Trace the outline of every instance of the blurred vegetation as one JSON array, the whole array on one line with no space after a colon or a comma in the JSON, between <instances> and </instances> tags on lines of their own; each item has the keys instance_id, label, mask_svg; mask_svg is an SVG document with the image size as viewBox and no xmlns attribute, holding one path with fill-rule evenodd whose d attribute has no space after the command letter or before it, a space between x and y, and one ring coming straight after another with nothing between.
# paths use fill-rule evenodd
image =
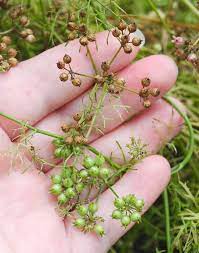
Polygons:
<instances>
[{"instance_id":1,"label":"blurred vegetation","mask_svg":"<svg viewBox=\"0 0 199 253\"><path fill-rule=\"evenodd\" d=\"M143 31L146 37L146 43L138 57L139 58L153 54L163 53L171 56L177 62L179 69L179 76L176 85L170 93L181 100L187 108L187 112L194 129L195 147L192 158L186 167L181 171L173 176L170 184L168 188L170 231L170 238L166 235L165 228L166 222L169 222L165 218L165 196L162 195L150 210L145 215L141 224L137 225L130 231L111 249L110 253L143 253L164 252L195 253L199 253L199 191L198 187L199 177L199 88L198 72L190 63L185 60L179 60L175 54L175 49L171 41L172 35L181 34L195 41L199 36L199 10L197 1L179 0L142 0L138 1L128 0L106 0L102 1L98 0L88 0L74 1L48 0L44 1L40 0L12 0L8 8L0 9L0 35L7 34L11 35L13 39L13 44L20 53L19 58L22 60L27 59L47 49L65 41L67 36L66 23L66 18L69 7L71 11L76 11L85 10L87 14L87 23L93 31L99 31L105 29L110 29L113 23L121 18L127 19L134 19ZM21 39L19 33L20 27L11 21L8 15L8 9L17 4L24 4L26 7L26 14L30 19L30 23L29 27L33 30L37 41L31 44ZM188 151L189 136L186 126L182 133L171 143L166 145L162 152L169 160L172 166L180 163ZM168 249L168 239L172 249ZM14 27L10 34L9 32Z\"/></svg>"}]
</instances>

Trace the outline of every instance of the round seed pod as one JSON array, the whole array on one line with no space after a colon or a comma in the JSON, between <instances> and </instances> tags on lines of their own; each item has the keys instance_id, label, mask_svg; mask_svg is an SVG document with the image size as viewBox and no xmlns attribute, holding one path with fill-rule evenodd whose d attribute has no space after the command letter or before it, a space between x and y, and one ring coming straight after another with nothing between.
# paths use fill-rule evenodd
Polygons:
<instances>
[{"instance_id":1,"label":"round seed pod","mask_svg":"<svg viewBox=\"0 0 199 253\"><path fill-rule=\"evenodd\" d=\"M76 191L79 193L81 193L83 190L85 186L83 183L80 183L76 184Z\"/></svg>"},{"instance_id":2,"label":"round seed pod","mask_svg":"<svg viewBox=\"0 0 199 253\"><path fill-rule=\"evenodd\" d=\"M86 222L83 218L79 218L75 220L74 225L75 226L78 228L84 228L86 226Z\"/></svg>"},{"instance_id":3,"label":"round seed pod","mask_svg":"<svg viewBox=\"0 0 199 253\"><path fill-rule=\"evenodd\" d=\"M29 20L27 16L24 16L20 17L19 21L22 26L25 26L29 24Z\"/></svg>"},{"instance_id":4,"label":"round seed pod","mask_svg":"<svg viewBox=\"0 0 199 253\"><path fill-rule=\"evenodd\" d=\"M67 64L69 64L71 61L71 57L69 55L65 54L63 58L63 61Z\"/></svg>"},{"instance_id":5,"label":"round seed pod","mask_svg":"<svg viewBox=\"0 0 199 253\"><path fill-rule=\"evenodd\" d=\"M91 158L93 157L88 156L86 157L85 157L83 162L83 166L87 168L90 168L95 165L95 159Z\"/></svg>"},{"instance_id":6,"label":"round seed pod","mask_svg":"<svg viewBox=\"0 0 199 253\"><path fill-rule=\"evenodd\" d=\"M151 104L150 100L146 100L143 102L143 106L146 108L148 108L152 105Z\"/></svg>"},{"instance_id":7,"label":"round seed pod","mask_svg":"<svg viewBox=\"0 0 199 253\"><path fill-rule=\"evenodd\" d=\"M73 118L75 121L79 121L81 118L81 114L80 113L76 113L73 117Z\"/></svg>"},{"instance_id":8,"label":"round seed pod","mask_svg":"<svg viewBox=\"0 0 199 253\"><path fill-rule=\"evenodd\" d=\"M126 82L125 81L123 78L120 78L116 80L116 84L120 86L125 87Z\"/></svg>"},{"instance_id":9,"label":"round seed pod","mask_svg":"<svg viewBox=\"0 0 199 253\"><path fill-rule=\"evenodd\" d=\"M27 28L27 29L24 30L27 32L27 35L33 35L33 33L32 29Z\"/></svg>"},{"instance_id":10,"label":"round seed pod","mask_svg":"<svg viewBox=\"0 0 199 253\"><path fill-rule=\"evenodd\" d=\"M88 211L88 207L86 206L81 205L77 207L77 211L80 216L84 216L87 215Z\"/></svg>"},{"instance_id":11,"label":"round seed pod","mask_svg":"<svg viewBox=\"0 0 199 253\"><path fill-rule=\"evenodd\" d=\"M57 197L58 203L63 205L64 204L68 201L68 199L64 193L62 193Z\"/></svg>"},{"instance_id":12,"label":"round seed pod","mask_svg":"<svg viewBox=\"0 0 199 253\"><path fill-rule=\"evenodd\" d=\"M118 25L118 29L122 31L126 29L127 27L127 25L124 21L120 21Z\"/></svg>"},{"instance_id":13,"label":"round seed pod","mask_svg":"<svg viewBox=\"0 0 199 253\"><path fill-rule=\"evenodd\" d=\"M132 44L135 46L140 46L142 42L142 40L140 38L136 37L135 36L132 40Z\"/></svg>"},{"instance_id":14,"label":"round seed pod","mask_svg":"<svg viewBox=\"0 0 199 253\"><path fill-rule=\"evenodd\" d=\"M131 221L135 222L139 222L141 219L141 214L140 213L135 211L135 212L132 213L130 217Z\"/></svg>"},{"instance_id":15,"label":"round seed pod","mask_svg":"<svg viewBox=\"0 0 199 253\"><path fill-rule=\"evenodd\" d=\"M7 52L10 58L11 57L16 57L17 53L17 50L13 48L8 49L8 52Z\"/></svg>"},{"instance_id":16,"label":"round seed pod","mask_svg":"<svg viewBox=\"0 0 199 253\"><path fill-rule=\"evenodd\" d=\"M68 19L70 22L74 22L76 19L76 18L75 14L71 13L68 14Z\"/></svg>"},{"instance_id":17,"label":"round seed pod","mask_svg":"<svg viewBox=\"0 0 199 253\"><path fill-rule=\"evenodd\" d=\"M30 43L34 43L36 41L36 37L32 34L29 35L25 38L27 42L28 41Z\"/></svg>"},{"instance_id":18,"label":"round seed pod","mask_svg":"<svg viewBox=\"0 0 199 253\"><path fill-rule=\"evenodd\" d=\"M94 232L95 231L97 235L102 236L104 236L105 232L103 227L101 225L97 224L96 224L94 228Z\"/></svg>"},{"instance_id":19,"label":"round seed pod","mask_svg":"<svg viewBox=\"0 0 199 253\"><path fill-rule=\"evenodd\" d=\"M80 87L81 85L81 80L79 78L76 78L72 79L72 84L75 86Z\"/></svg>"},{"instance_id":20,"label":"round seed pod","mask_svg":"<svg viewBox=\"0 0 199 253\"><path fill-rule=\"evenodd\" d=\"M28 34L26 30L24 30L20 32L20 36L23 38L25 38L29 35Z\"/></svg>"},{"instance_id":21,"label":"round seed pod","mask_svg":"<svg viewBox=\"0 0 199 253\"><path fill-rule=\"evenodd\" d=\"M12 42L11 37L9 36L3 36L2 38L2 42L6 44L6 45L10 45Z\"/></svg>"},{"instance_id":22,"label":"round seed pod","mask_svg":"<svg viewBox=\"0 0 199 253\"><path fill-rule=\"evenodd\" d=\"M126 227L130 224L131 220L129 216L125 215L121 218L121 222L124 227Z\"/></svg>"},{"instance_id":23,"label":"round seed pod","mask_svg":"<svg viewBox=\"0 0 199 253\"><path fill-rule=\"evenodd\" d=\"M80 24L78 28L78 30L80 33L84 33L88 30L87 29L85 24Z\"/></svg>"},{"instance_id":24,"label":"round seed pod","mask_svg":"<svg viewBox=\"0 0 199 253\"><path fill-rule=\"evenodd\" d=\"M7 61L3 61L1 64L1 68L2 67L4 71L9 71L11 67L9 63Z\"/></svg>"},{"instance_id":25,"label":"round seed pod","mask_svg":"<svg viewBox=\"0 0 199 253\"><path fill-rule=\"evenodd\" d=\"M135 23L130 23L132 24L129 24L127 28L130 33L134 33L137 29L137 27Z\"/></svg>"},{"instance_id":26,"label":"round seed pod","mask_svg":"<svg viewBox=\"0 0 199 253\"><path fill-rule=\"evenodd\" d=\"M113 211L112 214L112 218L115 219L121 219L122 217L122 212L119 210L117 209Z\"/></svg>"},{"instance_id":27,"label":"round seed pod","mask_svg":"<svg viewBox=\"0 0 199 253\"><path fill-rule=\"evenodd\" d=\"M61 73L59 77L62 82L64 82L68 80L68 74L66 72L62 72L64 73Z\"/></svg>"},{"instance_id":28,"label":"round seed pod","mask_svg":"<svg viewBox=\"0 0 199 253\"><path fill-rule=\"evenodd\" d=\"M15 67L18 63L18 60L16 58L12 57L8 59L8 63L9 63L11 67Z\"/></svg>"},{"instance_id":29,"label":"round seed pod","mask_svg":"<svg viewBox=\"0 0 199 253\"><path fill-rule=\"evenodd\" d=\"M145 87L143 88L139 91L139 96L143 98L147 98L149 95L149 88Z\"/></svg>"},{"instance_id":30,"label":"round seed pod","mask_svg":"<svg viewBox=\"0 0 199 253\"><path fill-rule=\"evenodd\" d=\"M77 26L74 22L69 22L67 26L68 30L72 31L76 30Z\"/></svg>"},{"instance_id":31,"label":"round seed pod","mask_svg":"<svg viewBox=\"0 0 199 253\"><path fill-rule=\"evenodd\" d=\"M108 71L110 68L110 64L107 62L102 62L101 67L102 70L104 71Z\"/></svg>"},{"instance_id":32,"label":"round seed pod","mask_svg":"<svg viewBox=\"0 0 199 253\"><path fill-rule=\"evenodd\" d=\"M87 140L84 136L75 136L74 139L75 143L78 144L84 144L88 141Z\"/></svg>"},{"instance_id":33,"label":"round seed pod","mask_svg":"<svg viewBox=\"0 0 199 253\"><path fill-rule=\"evenodd\" d=\"M6 43L2 42L0 44L0 52L4 51L8 48L7 47Z\"/></svg>"},{"instance_id":34,"label":"round seed pod","mask_svg":"<svg viewBox=\"0 0 199 253\"><path fill-rule=\"evenodd\" d=\"M108 86L108 90L109 92L115 94L113 93L117 93L114 85L112 84Z\"/></svg>"},{"instance_id":35,"label":"round seed pod","mask_svg":"<svg viewBox=\"0 0 199 253\"><path fill-rule=\"evenodd\" d=\"M79 41L82 46L84 46L88 45L88 41L87 37L84 36L80 38Z\"/></svg>"},{"instance_id":36,"label":"round seed pod","mask_svg":"<svg viewBox=\"0 0 199 253\"><path fill-rule=\"evenodd\" d=\"M72 198L75 197L76 194L74 189L72 187L68 188L65 192L65 193L68 198Z\"/></svg>"},{"instance_id":37,"label":"round seed pod","mask_svg":"<svg viewBox=\"0 0 199 253\"><path fill-rule=\"evenodd\" d=\"M10 12L10 16L12 19L16 19L18 17L19 13L15 8L14 10Z\"/></svg>"},{"instance_id":38,"label":"round seed pod","mask_svg":"<svg viewBox=\"0 0 199 253\"><path fill-rule=\"evenodd\" d=\"M128 35L124 35L122 36L121 37L121 45L123 46L128 43L130 39Z\"/></svg>"},{"instance_id":39,"label":"round seed pod","mask_svg":"<svg viewBox=\"0 0 199 253\"><path fill-rule=\"evenodd\" d=\"M88 173L87 170L81 170L80 173L80 177L83 178L87 178L88 177Z\"/></svg>"},{"instance_id":40,"label":"round seed pod","mask_svg":"<svg viewBox=\"0 0 199 253\"><path fill-rule=\"evenodd\" d=\"M87 38L89 42L93 42L96 41L96 38L94 34L91 34L87 35Z\"/></svg>"},{"instance_id":41,"label":"round seed pod","mask_svg":"<svg viewBox=\"0 0 199 253\"><path fill-rule=\"evenodd\" d=\"M72 179L68 177L69 178L65 178L63 181L63 186L67 188L72 187L74 184Z\"/></svg>"},{"instance_id":42,"label":"round seed pod","mask_svg":"<svg viewBox=\"0 0 199 253\"><path fill-rule=\"evenodd\" d=\"M102 76L98 75L97 74L94 78L96 83L101 84L103 83L104 79Z\"/></svg>"},{"instance_id":43,"label":"round seed pod","mask_svg":"<svg viewBox=\"0 0 199 253\"><path fill-rule=\"evenodd\" d=\"M62 192L62 186L59 184L53 184L51 188L50 189L51 194L56 195L60 195Z\"/></svg>"},{"instance_id":44,"label":"round seed pod","mask_svg":"<svg viewBox=\"0 0 199 253\"><path fill-rule=\"evenodd\" d=\"M71 126L66 124L64 124L61 126L61 130L66 133L70 130Z\"/></svg>"},{"instance_id":45,"label":"round seed pod","mask_svg":"<svg viewBox=\"0 0 199 253\"><path fill-rule=\"evenodd\" d=\"M78 135L74 137L74 142L77 144L82 144L83 138L83 136L80 136Z\"/></svg>"},{"instance_id":46,"label":"round seed pod","mask_svg":"<svg viewBox=\"0 0 199 253\"><path fill-rule=\"evenodd\" d=\"M76 39L77 35L75 32L70 32L68 35L68 40L72 40Z\"/></svg>"},{"instance_id":47,"label":"round seed pod","mask_svg":"<svg viewBox=\"0 0 199 253\"><path fill-rule=\"evenodd\" d=\"M191 53L187 56L187 60L192 63L195 63L196 62L198 58L196 54L195 53Z\"/></svg>"},{"instance_id":48,"label":"round seed pod","mask_svg":"<svg viewBox=\"0 0 199 253\"><path fill-rule=\"evenodd\" d=\"M100 169L96 166L94 166L90 168L88 172L92 177L96 177L99 176Z\"/></svg>"},{"instance_id":49,"label":"round seed pod","mask_svg":"<svg viewBox=\"0 0 199 253\"><path fill-rule=\"evenodd\" d=\"M62 180L62 179L61 175L56 174L58 175L53 175L51 178L53 184L61 184Z\"/></svg>"},{"instance_id":50,"label":"round seed pod","mask_svg":"<svg viewBox=\"0 0 199 253\"><path fill-rule=\"evenodd\" d=\"M144 87L148 87L150 85L151 81L149 78L145 78L141 80L142 86Z\"/></svg>"},{"instance_id":51,"label":"round seed pod","mask_svg":"<svg viewBox=\"0 0 199 253\"><path fill-rule=\"evenodd\" d=\"M125 44L123 48L125 53L128 54L130 54L132 52L132 48L131 45L127 44Z\"/></svg>"},{"instance_id":52,"label":"round seed pod","mask_svg":"<svg viewBox=\"0 0 199 253\"><path fill-rule=\"evenodd\" d=\"M154 97L156 97L160 95L160 90L157 88L154 88L150 89L150 94Z\"/></svg>"},{"instance_id":53,"label":"round seed pod","mask_svg":"<svg viewBox=\"0 0 199 253\"><path fill-rule=\"evenodd\" d=\"M65 63L61 61L58 61L57 63L57 67L60 69L64 69L65 67Z\"/></svg>"},{"instance_id":54,"label":"round seed pod","mask_svg":"<svg viewBox=\"0 0 199 253\"><path fill-rule=\"evenodd\" d=\"M116 198L114 201L114 206L119 209L123 209L125 205L125 203L123 199L121 198Z\"/></svg>"},{"instance_id":55,"label":"round seed pod","mask_svg":"<svg viewBox=\"0 0 199 253\"><path fill-rule=\"evenodd\" d=\"M115 37L119 37L121 35L121 31L117 28L114 28L112 31L112 35Z\"/></svg>"},{"instance_id":56,"label":"round seed pod","mask_svg":"<svg viewBox=\"0 0 199 253\"><path fill-rule=\"evenodd\" d=\"M96 203L92 202L88 205L88 211L93 214L97 212L98 208Z\"/></svg>"},{"instance_id":57,"label":"round seed pod","mask_svg":"<svg viewBox=\"0 0 199 253\"><path fill-rule=\"evenodd\" d=\"M71 136L67 136L65 139L65 143L70 145L71 144L73 143L73 137Z\"/></svg>"}]
</instances>

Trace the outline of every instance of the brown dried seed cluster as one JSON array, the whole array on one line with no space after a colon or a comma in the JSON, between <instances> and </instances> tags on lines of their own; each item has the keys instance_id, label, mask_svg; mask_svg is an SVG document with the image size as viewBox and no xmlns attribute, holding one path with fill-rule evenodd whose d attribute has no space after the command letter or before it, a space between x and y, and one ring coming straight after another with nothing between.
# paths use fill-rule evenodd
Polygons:
<instances>
[{"instance_id":1,"label":"brown dried seed cluster","mask_svg":"<svg viewBox=\"0 0 199 253\"><path fill-rule=\"evenodd\" d=\"M112 80L109 85L108 88L109 93L114 94L120 94L124 89L126 85L126 84L125 80L121 78L117 78L116 76L113 76Z\"/></svg>"},{"instance_id":2,"label":"brown dried seed cluster","mask_svg":"<svg viewBox=\"0 0 199 253\"><path fill-rule=\"evenodd\" d=\"M62 131L66 134L65 139L65 143L69 145L78 144L85 144L87 143L87 139L85 137L83 133L83 124L85 124L89 123L92 119L92 114L84 115L84 118L81 123L80 121L82 117L83 116L79 113L77 113L73 115L73 118L75 122L71 124L63 124L61 127Z\"/></svg>"},{"instance_id":3,"label":"brown dried seed cluster","mask_svg":"<svg viewBox=\"0 0 199 253\"><path fill-rule=\"evenodd\" d=\"M198 55L199 49L199 42L198 44L197 39L194 41L192 41L192 40L182 36L173 36L173 38L172 42L174 43L175 49L175 55L181 60L186 60L192 64L196 69L197 70L199 70L199 53Z\"/></svg>"},{"instance_id":4,"label":"brown dried seed cluster","mask_svg":"<svg viewBox=\"0 0 199 253\"><path fill-rule=\"evenodd\" d=\"M139 92L140 99L141 97L143 101L143 105L145 108L149 108L151 105L151 103L149 99L150 96L156 97L160 95L160 90L157 88L150 88L151 81L149 78L145 78L141 80L142 87Z\"/></svg>"},{"instance_id":5,"label":"brown dried seed cluster","mask_svg":"<svg viewBox=\"0 0 199 253\"><path fill-rule=\"evenodd\" d=\"M0 0L0 6L2 9L6 9L8 5L8 0Z\"/></svg>"},{"instance_id":6,"label":"brown dried seed cluster","mask_svg":"<svg viewBox=\"0 0 199 253\"><path fill-rule=\"evenodd\" d=\"M74 85L72 86L80 87L82 82L81 83L81 79L77 78L75 73L72 69L71 65L70 64L72 60L70 56L66 54L65 54L62 60L57 62L57 68L61 70L63 70L65 71L61 73L59 77L59 78L62 82L66 82L69 78L70 76L71 83Z\"/></svg>"},{"instance_id":7,"label":"brown dried seed cluster","mask_svg":"<svg viewBox=\"0 0 199 253\"><path fill-rule=\"evenodd\" d=\"M17 65L18 61L16 58L17 54L17 50L9 46L12 44L12 40L10 36L3 36L0 41L0 71L5 72L10 70L10 68L15 67Z\"/></svg>"},{"instance_id":8,"label":"brown dried seed cluster","mask_svg":"<svg viewBox=\"0 0 199 253\"><path fill-rule=\"evenodd\" d=\"M25 8L22 6L14 6L10 11L10 16L13 21L18 23L20 27L20 29L19 33L21 37L22 38L26 40L27 42L32 43L36 41L36 38L32 30L33 29L27 28L29 26L30 22L29 18L25 15Z\"/></svg>"},{"instance_id":9,"label":"brown dried seed cluster","mask_svg":"<svg viewBox=\"0 0 199 253\"><path fill-rule=\"evenodd\" d=\"M122 21L120 21L118 25L112 31L112 35L118 39L120 43L123 48L123 49L126 54L130 54L133 50L133 47L131 46L141 46L139 45L143 42L142 41L140 38L136 37L133 37L131 40L130 34L132 34L137 31L137 27L135 23L127 24L126 22Z\"/></svg>"},{"instance_id":10,"label":"brown dried seed cluster","mask_svg":"<svg viewBox=\"0 0 199 253\"><path fill-rule=\"evenodd\" d=\"M78 16L73 13L69 13L68 16L68 20L67 27L69 31L68 36L68 40L73 40L77 38L79 38L80 45L85 46L87 46L89 42L96 42L96 39L94 34L89 32L88 29L88 28L84 22L84 18L86 17L86 13L83 11L82 10L79 14L80 19L79 20Z\"/></svg>"}]
</instances>

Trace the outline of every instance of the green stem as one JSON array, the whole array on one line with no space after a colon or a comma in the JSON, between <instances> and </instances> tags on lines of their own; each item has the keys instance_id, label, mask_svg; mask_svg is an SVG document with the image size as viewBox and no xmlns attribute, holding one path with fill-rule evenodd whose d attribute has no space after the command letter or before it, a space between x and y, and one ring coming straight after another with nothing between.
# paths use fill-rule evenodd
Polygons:
<instances>
[{"instance_id":1,"label":"green stem","mask_svg":"<svg viewBox=\"0 0 199 253\"><path fill-rule=\"evenodd\" d=\"M116 58L120 51L122 47L123 46L120 46L112 58L109 63L110 66Z\"/></svg>"},{"instance_id":2,"label":"green stem","mask_svg":"<svg viewBox=\"0 0 199 253\"><path fill-rule=\"evenodd\" d=\"M105 158L106 162L110 164L111 166L112 167L116 169L121 169L121 166L118 164L114 162L113 161L112 159L104 155L93 147L89 145L86 145L89 150L93 153L97 155L101 155Z\"/></svg>"},{"instance_id":3,"label":"green stem","mask_svg":"<svg viewBox=\"0 0 199 253\"><path fill-rule=\"evenodd\" d=\"M90 50L88 45L85 47L87 48L87 52L89 56L91 62L94 70L96 74L98 73L96 65L93 58Z\"/></svg>"},{"instance_id":4,"label":"green stem","mask_svg":"<svg viewBox=\"0 0 199 253\"><path fill-rule=\"evenodd\" d=\"M168 193L167 189L165 189L163 194L164 202L165 217L166 229L166 237L167 249L167 253L172 253L171 244L170 228L170 213L169 208Z\"/></svg>"},{"instance_id":5,"label":"green stem","mask_svg":"<svg viewBox=\"0 0 199 253\"><path fill-rule=\"evenodd\" d=\"M54 133L39 129L32 126L23 121L19 120L18 120L14 117L1 112L0 111L0 116L1 116L10 120L24 127L34 131L34 133L42 134L53 138L57 138L62 139L63 137L63 136L55 134ZM102 155L105 159L111 166L112 167L116 169L121 169L121 166L118 164L114 162L113 162L111 158L107 157L101 153L93 147L87 144L85 146L93 153L97 155Z\"/></svg>"},{"instance_id":6,"label":"green stem","mask_svg":"<svg viewBox=\"0 0 199 253\"><path fill-rule=\"evenodd\" d=\"M109 183L108 181L104 180L105 183L109 189L109 191L110 189L112 193L118 198L119 198L119 195L117 193Z\"/></svg>"},{"instance_id":7,"label":"green stem","mask_svg":"<svg viewBox=\"0 0 199 253\"><path fill-rule=\"evenodd\" d=\"M149 4L157 15L164 26L168 33L169 32L170 32L168 27L165 21L162 17L154 3L153 0L147 0Z\"/></svg>"},{"instance_id":8,"label":"green stem","mask_svg":"<svg viewBox=\"0 0 199 253\"><path fill-rule=\"evenodd\" d=\"M194 132L191 123L189 119L184 112L181 111L178 107L172 100L170 97L166 96L164 96L164 99L173 106L176 111L182 116L188 128L189 134L189 138L188 151L185 157L181 163L179 164L178 164L172 168L172 174L174 174L178 172L184 168L190 160L193 154L194 150Z\"/></svg>"},{"instance_id":9,"label":"green stem","mask_svg":"<svg viewBox=\"0 0 199 253\"><path fill-rule=\"evenodd\" d=\"M107 87L106 83L104 83L101 96L100 97L95 110L95 113L92 119L90 126L86 135L87 140L90 135L94 125L97 117L99 113L99 111L101 107L102 106L107 93L106 90L107 92Z\"/></svg>"},{"instance_id":10,"label":"green stem","mask_svg":"<svg viewBox=\"0 0 199 253\"><path fill-rule=\"evenodd\" d=\"M199 16L199 12L195 6L188 0L180 0L196 15L198 18Z\"/></svg>"},{"instance_id":11,"label":"green stem","mask_svg":"<svg viewBox=\"0 0 199 253\"><path fill-rule=\"evenodd\" d=\"M15 29L11 28L10 29L2 32L0 32L0 35L5 35L13 31Z\"/></svg>"},{"instance_id":12,"label":"green stem","mask_svg":"<svg viewBox=\"0 0 199 253\"><path fill-rule=\"evenodd\" d=\"M56 134L43 130L36 128L30 125L23 121L19 120L12 116L6 114L2 112L0 112L0 116L4 116L3 117L8 119L24 127L34 131L36 133L37 133L49 136L55 138L60 138L60 139L64 137L61 136Z\"/></svg>"}]
</instances>

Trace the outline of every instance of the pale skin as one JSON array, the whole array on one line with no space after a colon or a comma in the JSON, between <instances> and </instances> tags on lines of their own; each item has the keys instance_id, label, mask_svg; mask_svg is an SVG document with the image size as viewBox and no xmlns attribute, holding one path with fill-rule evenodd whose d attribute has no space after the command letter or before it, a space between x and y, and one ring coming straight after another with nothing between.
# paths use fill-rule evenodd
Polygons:
<instances>
[{"instance_id":1,"label":"pale skin","mask_svg":"<svg viewBox=\"0 0 199 253\"><path fill-rule=\"evenodd\" d=\"M107 190L102 193L99 199L99 214L105 218L104 226L106 234L103 238L99 237L93 233L84 234L71 225L72 219L61 220L55 209L56 201L49 193L49 187L50 183L49 174L53 174L58 169L46 166L43 173L38 173L38 164L36 165L23 155L23 163L17 161L10 171L10 150L17 146L17 141L12 139L17 136L17 125L0 117L0 145L0 252L7 253L79 253L83 252L90 253L105 253L133 224L125 230L117 221L111 219L110 215L114 208L112 203L114 199L112 192ZM59 72L56 68L56 63L67 51L73 57L72 65L75 71L89 74L93 73L91 65L83 50L79 55L77 41L73 41L65 49L64 44L47 51L42 54L20 64L9 72L0 75L1 90L0 111L29 122L36 127L61 134L60 125L66 122L70 122L71 115L80 109L82 98L86 96L87 91L92 85L92 80L82 79L83 83L80 88L73 87L70 83L61 83L58 78ZM126 110L119 109L123 117L119 119L113 108L106 103L104 111L105 115L112 116L103 130L105 134L102 138L99 134L92 134L90 138L91 145L101 151L106 155L110 155L112 151L115 158L121 163L122 155L115 142L117 140L125 148L130 136L141 138L143 143L147 143L148 157L136 165L136 170L130 171L114 184L114 188L120 196L131 193L145 200L144 212L148 209L160 195L169 182L171 169L166 159L156 154L162 145L176 135L180 130L183 120L176 111L159 97L152 101L153 105L149 110L143 110L138 97L125 91L121 98L121 103L132 107L127 114ZM130 64L139 50L135 48L131 55L120 54L113 64L112 71L125 78L128 88L140 88L140 80L146 76L150 78L154 87L158 87L161 91L161 96L169 90L175 83L178 71L176 65L169 57L161 55L151 56ZM92 53L99 67L102 60L110 59L118 47L117 41L110 36L109 45L106 44L106 33L99 33L98 38L99 52L92 46ZM51 163L58 163L53 156L53 147L51 143L51 138L37 134L32 139L32 143L42 158ZM136 114L131 120L124 124L124 120ZM24 174L20 173L27 165L29 169Z\"/></svg>"}]
</instances>

